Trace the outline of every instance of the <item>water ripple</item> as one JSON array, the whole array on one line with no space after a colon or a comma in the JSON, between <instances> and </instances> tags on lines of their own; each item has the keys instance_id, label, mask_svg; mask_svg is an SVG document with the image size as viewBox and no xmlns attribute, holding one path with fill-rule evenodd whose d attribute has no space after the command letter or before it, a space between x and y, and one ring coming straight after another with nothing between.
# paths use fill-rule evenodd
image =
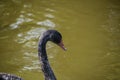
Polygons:
<instances>
[{"instance_id":1,"label":"water ripple","mask_svg":"<svg viewBox=\"0 0 120 80\"><path fill-rule=\"evenodd\" d=\"M55 23L50 20L48 20L48 19L43 21L37 22L37 25L46 26L52 28L54 28L56 26Z\"/></svg>"},{"instance_id":2,"label":"water ripple","mask_svg":"<svg viewBox=\"0 0 120 80\"><path fill-rule=\"evenodd\" d=\"M20 25L26 22L30 22L34 20L29 18L23 17L25 16L21 14L19 17L20 18L17 18L16 22L11 24L10 27L12 29L20 28L19 27ZM30 12L28 15L32 16L31 15Z\"/></svg>"},{"instance_id":3,"label":"water ripple","mask_svg":"<svg viewBox=\"0 0 120 80\"><path fill-rule=\"evenodd\" d=\"M38 39L41 34L45 31L47 30L43 28L35 28L30 30L29 31L24 33L20 33L17 35L17 39L15 41L19 43L24 43L28 41Z\"/></svg>"}]
</instances>

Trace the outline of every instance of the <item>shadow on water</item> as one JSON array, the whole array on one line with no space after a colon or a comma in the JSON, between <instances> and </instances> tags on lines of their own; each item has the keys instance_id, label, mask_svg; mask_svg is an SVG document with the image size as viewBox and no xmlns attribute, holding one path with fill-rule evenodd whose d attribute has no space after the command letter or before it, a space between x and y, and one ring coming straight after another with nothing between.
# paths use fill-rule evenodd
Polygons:
<instances>
[{"instance_id":1,"label":"shadow on water","mask_svg":"<svg viewBox=\"0 0 120 80\"><path fill-rule=\"evenodd\" d=\"M57 29L62 33L64 42L68 49L65 53L54 44L48 42L47 49L49 60L54 71L56 75L59 80L96 80L120 80L120 66L119 62L120 42L120 21L119 23L120 15L120 5L118 0L102 1L101 0L95 1L96 0L90 1L89 0L83 1L81 0L77 1L69 0L63 1L49 0L51 1L45 0L24 1L22 0L11 0L7 1L1 0L0 3L0 58L0 72L4 72L17 74L21 76L27 80L31 80L35 79L38 80L43 79L43 75L41 71L37 55L37 46L39 38L43 32L49 29Z\"/></svg>"}]
</instances>

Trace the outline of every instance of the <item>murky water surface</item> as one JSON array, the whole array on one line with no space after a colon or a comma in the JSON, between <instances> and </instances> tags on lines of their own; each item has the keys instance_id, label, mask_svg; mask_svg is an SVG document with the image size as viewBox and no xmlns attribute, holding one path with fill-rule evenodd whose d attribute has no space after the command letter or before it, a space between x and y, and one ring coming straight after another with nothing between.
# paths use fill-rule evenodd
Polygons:
<instances>
[{"instance_id":1,"label":"murky water surface","mask_svg":"<svg viewBox=\"0 0 120 80\"><path fill-rule=\"evenodd\" d=\"M47 46L47 50L49 59L51 66L55 73L58 80L120 80L120 1L118 0L64 0L58 1L60 0L1 0L0 3L0 72L12 73L20 76L24 78L24 80L44 80L43 75L41 71L37 53L37 49L38 39L41 34L45 31L49 29L55 29L61 32L63 36L63 40L66 47L67 47L67 51L65 52L53 43L48 42Z\"/></svg>"}]
</instances>

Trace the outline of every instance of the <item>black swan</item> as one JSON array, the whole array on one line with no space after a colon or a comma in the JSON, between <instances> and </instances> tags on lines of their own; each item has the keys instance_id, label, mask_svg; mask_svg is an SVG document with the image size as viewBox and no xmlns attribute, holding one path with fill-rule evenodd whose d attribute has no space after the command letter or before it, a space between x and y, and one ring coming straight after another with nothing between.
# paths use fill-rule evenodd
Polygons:
<instances>
[{"instance_id":1,"label":"black swan","mask_svg":"<svg viewBox=\"0 0 120 80\"><path fill-rule=\"evenodd\" d=\"M66 49L63 44L62 41L62 37L60 33L58 31L54 30L49 30L44 33L43 34L43 35L39 42L38 47L38 55L39 57L42 70L43 71L45 80L57 80L50 66L47 56L46 49L46 45L47 41L51 41L56 44L60 46L63 50L67 50ZM4 73L0 73L0 80L23 80L23 79L15 75L11 74Z\"/></svg>"}]
</instances>

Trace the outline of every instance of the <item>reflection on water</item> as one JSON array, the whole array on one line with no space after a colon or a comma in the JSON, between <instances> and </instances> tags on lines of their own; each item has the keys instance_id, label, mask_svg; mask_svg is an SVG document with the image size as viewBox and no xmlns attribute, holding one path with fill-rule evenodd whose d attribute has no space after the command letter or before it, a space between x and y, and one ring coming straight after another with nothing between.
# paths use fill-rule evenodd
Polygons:
<instances>
[{"instance_id":1,"label":"reflection on water","mask_svg":"<svg viewBox=\"0 0 120 80\"><path fill-rule=\"evenodd\" d=\"M42 28L34 28L36 29L32 29L27 32L23 33L25 32L17 34L17 37L16 42L20 43L24 43L30 41L31 40L35 41L34 40L38 39L41 35L42 33L46 31L46 29ZM35 46L36 46L36 45L35 44Z\"/></svg>"},{"instance_id":2,"label":"reflection on water","mask_svg":"<svg viewBox=\"0 0 120 80\"><path fill-rule=\"evenodd\" d=\"M55 25L55 24L49 20L44 20L46 21L38 22L37 23L37 24L42 26L53 27L54 29Z\"/></svg>"},{"instance_id":3,"label":"reflection on water","mask_svg":"<svg viewBox=\"0 0 120 80\"><path fill-rule=\"evenodd\" d=\"M120 21L119 23L120 17L120 5L118 0L100 1L102 0L93 1L87 0L83 1L81 0L77 1L69 0L63 1L49 0L36 0L32 1L14 0L5 1L1 0L0 3L0 57L1 55L0 62L0 72L4 72L16 74L21 76L27 80L34 80L32 79L40 80L44 80L43 75L40 69L40 66L38 58L37 49L38 40L42 35L42 33L49 29L54 29L58 30L62 33L64 42L66 47L67 47L67 51L65 52L56 45L50 42L49 41L47 45L47 49L49 60L54 71L56 75L59 80L94 80L109 80L120 80L120 61L119 57L120 47Z\"/></svg>"},{"instance_id":4,"label":"reflection on water","mask_svg":"<svg viewBox=\"0 0 120 80\"><path fill-rule=\"evenodd\" d=\"M16 22L10 25L11 29L15 29L20 27L19 26L20 24L24 24L26 21L26 23L29 22L33 21L33 20L29 18L25 18L25 16L24 15L20 15L20 16L16 21ZM31 16L29 15L33 15L29 13L28 15Z\"/></svg>"}]
</instances>

